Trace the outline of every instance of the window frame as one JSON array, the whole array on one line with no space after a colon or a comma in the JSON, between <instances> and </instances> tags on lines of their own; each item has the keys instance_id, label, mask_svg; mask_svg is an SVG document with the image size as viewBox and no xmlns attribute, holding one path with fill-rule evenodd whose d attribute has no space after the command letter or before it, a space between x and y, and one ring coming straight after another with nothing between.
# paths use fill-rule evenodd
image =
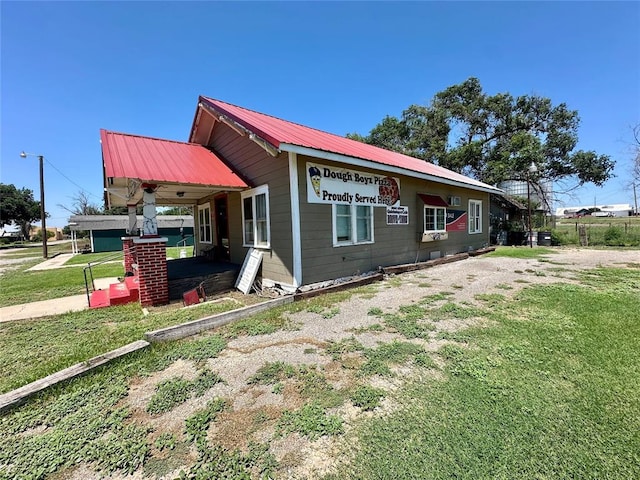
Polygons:
<instances>
[{"instance_id":1,"label":"window frame","mask_svg":"<svg viewBox=\"0 0 640 480\"><path fill-rule=\"evenodd\" d=\"M253 189L247 190L241 192L242 224L242 232L243 246L250 248L268 249L271 248L270 223L269 190L268 185L263 185ZM263 218L257 218L257 197L264 195L265 201L264 209L265 215ZM259 224L263 225L266 233L266 243L259 243ZM251 214L252 218L247 219L245 209L245 200L251 198ZM247 240L248 220L250 221L251 234L252 236L250 241Z\"/></svg>"},{"instance_id":2,"label":"window frame","mask_svg":"<svg viewBox=\"0 0 640 480\"><path fill-rule=\"evenodd\" d=\"M473 199L469 199L468 206L468 234L483 234L483 204L482 200ZM477 207L477 212L476 210L474 207Z\"/></svg>"},{"instance_id":3,"label":"window frame","mask_svg":"<svg viewBox=\"0 0 640 480\"><path fill-rule=\"evenodd\" d=\"M332 204L332 227L333 247L337 247L355 245L374 244L374 207L370 205ZM338 240L338 235L337 220L338 216L345 217L344 213L338 214L338 206L344 206L349 207L349 224L350 228L348 240ZM358 219L368 218L369 222L368 234L369 239L358 241ZM359 216L358 207L364 208L368 209L369 214L365 217Z\"/></svg>"},{"instance_id":4,"label":"window frame","mask_svg":"<svg viewBox=\"0 0 640 480\"><path fill-rule=\"evenodd\" d=\"M423 234L434 233L446 233L446 227L447 209L446 207L423 204ZM443 222L442 229L427 229L427 210L433 210L433 215L434 219L435 227L438 227L437 223L438 217L437 213L440 209L443 213L442 220Z\"/></svg>"},{"instance_id":5,"label":"window frame","mask_svg":"<svg viewBox=\"0 0 640 480\"><path fill-rule=\"evenodd\" d=\"M211 207L210 203L198 204L198 223L199 243L206 244L212 244L213 242L212 228L211 213ZM203 234L208 230L208 241ZM203 217L207 222L202 222ZM207 212L203 215L202 214L203 212Z\"/></svg>"}]
</instances>

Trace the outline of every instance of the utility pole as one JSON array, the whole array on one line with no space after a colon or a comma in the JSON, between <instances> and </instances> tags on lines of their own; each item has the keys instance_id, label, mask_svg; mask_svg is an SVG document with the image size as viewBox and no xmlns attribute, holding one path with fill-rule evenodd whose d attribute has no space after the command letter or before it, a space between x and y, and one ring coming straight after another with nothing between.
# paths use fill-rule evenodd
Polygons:
<instances>
[{"instance_id":1,"label":"utility pole","mask_svg":"<svg viewBox=\"0 0 640 480\"><path fill-rule=\"evenodd\" d=\"M634 198L635 207L634 214L639 216L640 212L638 209L638 202L636 190L636 184L635 182L632 184L633 188Z\"/></svg>"},{"instance_id":2,"label":"utility pole","mask_svg":"<svg viewBox=\"0 0 640 480\"><path fill-rule=\"evenodd\" d=\"M45 196L44 185L44 170L43 163L44 159L43 155L39 155L23 152L20 153L20 157L25 158L28 156L36 156L39 160L40 200L41 229L42 241L42 250L43 258L47 259L48 255L47 240L48 240L46 226Z\"/></svg>"}]
</instances>

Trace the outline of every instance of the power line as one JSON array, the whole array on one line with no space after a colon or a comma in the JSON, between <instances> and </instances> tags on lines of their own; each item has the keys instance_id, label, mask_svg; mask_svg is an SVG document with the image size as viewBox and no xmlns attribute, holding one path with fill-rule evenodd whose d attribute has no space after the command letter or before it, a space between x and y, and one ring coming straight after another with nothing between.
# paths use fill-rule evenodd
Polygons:
<instances>
[{"instance_id":1,"label":"power line","mask_svg":"<svg viewBox=\"0 0 640 480\"><path fill-rule=\"evenodd\" d=\"M84 188L72 180L59 169L50 161L49 161L47 157L44 157L47 164L48 164L55 170L63 177L68 181L77 187L83 192L88 195L98 199L100 200L101 198L95 195Z\"/></svg>"}]
</instances>

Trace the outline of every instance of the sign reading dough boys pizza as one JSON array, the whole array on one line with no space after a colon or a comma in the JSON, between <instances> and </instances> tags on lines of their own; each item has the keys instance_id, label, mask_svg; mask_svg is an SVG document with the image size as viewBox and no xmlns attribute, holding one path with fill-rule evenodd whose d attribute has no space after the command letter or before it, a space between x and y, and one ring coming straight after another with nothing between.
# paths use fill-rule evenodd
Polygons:
<instances>
[{"instance_id":1,"label":"sign reading dough boys pizza","mask_svg":"<svg viewBox=\"0 0 640 480\"><path fill-rule=\"evenodd\" d=\"M307 202L312 203L362 205L370 205L376 207L382 207L399 206L400 192L399 178L384 176L353 170L337 168L314 163L307 163L306 167L307 185Z\"/></svg>"}]
</instances>

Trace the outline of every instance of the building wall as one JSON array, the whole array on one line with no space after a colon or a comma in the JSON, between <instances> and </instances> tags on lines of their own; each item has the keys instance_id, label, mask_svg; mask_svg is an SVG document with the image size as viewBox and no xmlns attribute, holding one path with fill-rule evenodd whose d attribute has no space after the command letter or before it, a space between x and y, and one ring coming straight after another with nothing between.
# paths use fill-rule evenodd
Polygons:
<instances>
[{"instance_id":1,"label":"building wall","mask_svg":"<svg viewBox=\"0 0 640 480\"><path fill-rule=\"evenodd\" d=\"M261 147L245 136L241 136L223 123L217 123L214 127L209 145L221 158L233 165L234 169L254 188L267 184L269 188L269 204L271 249L263 249L263 257L261 273L263 278L288 285L293 283L291 213L289 188L288 155L284 152L276 158L272 157ZM231 262L242 263L248 250L243 244L242 205L240 192L233 192L228 195L229 234Z\"/></svg>"},{"instance_id":2,"label":"building wall","mask_svg":"<svg viewBox=\"0 0 640 480\"><path fill-rule=\"evenodd\" d=\"M386 207L374 207L374 243L367 244L333 247L332 205L307 203L306 163L309 162L381 175L387 175L383 170L370 170L298 155L298 163L302 272L302 285L371 271L378 267L421 261L483 247L489 243L489 194L433 182L422 181L409 177L392 175L400 178L400 204L409 208L409 223L405 225L386 225ZM216 123L208 146L233 167L252 187L269 185L269 200L271 248L263 250L263 260L260 275L263 279L286 285L293 284L293 256L288 154L284 152L275 158L246 136L242 136L223 123ZM423 205L418 193L438 195L446 200L450 196L460 196L461 205L450 209L467 211L469 198L483 201L483 233L470 235L468 231L468 220L464 231L450 231L446 240L419 242L423 229ZM233 263L243 263L248 248L243 246L242 197L241 192L230 192L227 198L229 225L230 257Z\"/></svg>"},{"instance_id":3,"label":"building wall","mask_svg":"<svg viewBox=\"0 0 640 480\"><path fill-rule=\"evenodd\" d=\"M95 253L99 252L118 251L122 251L122 242L121 238L127 235L125 229L114 229L110 230L93 230L93 250ZM183 238L180 232L180 228L159 228L158 231L159 236L168 238L167 247L175 246ZM184 236L190 237L187 241L188 246L193 245L193 227L183 227Z\"/></svg>"},{"instance_id":4,"label":"building wall","mask_svg":"<svg viewBox=\"0 0 640 480\"><path fill-rule=\"evenodd\" d=\"M400 176L400 205L409 207L409 223L405 225L386 225L386 207L374 207L374 243L333 247L332 214L332 205L307 203L306 161L380 175L385 175L384 171L369 170L358 167L348 167L343 164L300 156L298 160L301 231L303 284L307 284L372 271L378 267L423 261L438 257L480 248L489 243L489 194L472 190ZM449 231L447 240L428 242L418 241L423 231L423 203L417 193L439 195L446 201L449 196L460 196L461 205L447 209L468 211L468 201L472 199L482 201L482 233L469 235L468 230L468 220L464 231Z\"/></svg>"}]
</instances>

